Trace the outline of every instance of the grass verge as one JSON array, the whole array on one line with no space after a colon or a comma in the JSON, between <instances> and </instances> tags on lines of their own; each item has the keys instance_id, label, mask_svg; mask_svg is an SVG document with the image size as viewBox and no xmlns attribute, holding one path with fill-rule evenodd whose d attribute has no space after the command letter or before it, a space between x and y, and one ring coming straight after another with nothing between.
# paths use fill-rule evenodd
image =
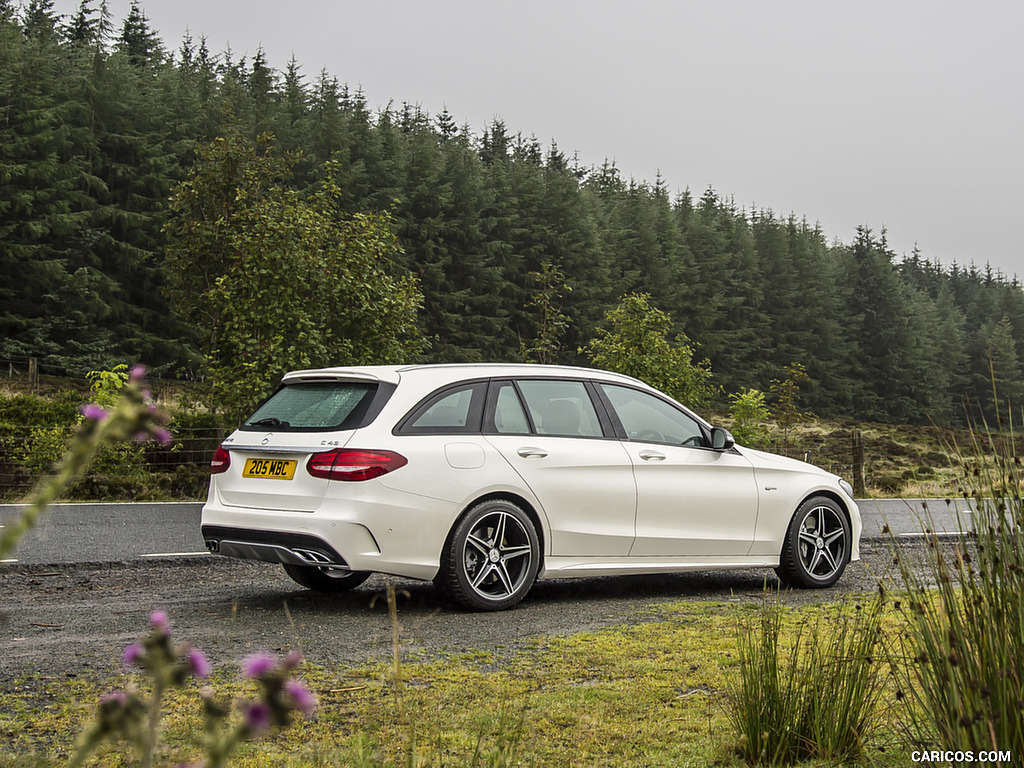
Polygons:
<instances>
[{"instance_id":1,"label":"grass verge","mask_svg":"<svg viewBox=\"0 0 1024 768\"><path fill-rule=\"evenodd\" d=\"M300 671L305 682L318 694L320 704L314 719L243 746L232 760L231 766L638 766L742 766L740 743L729 712L730 693L741 670L738 640L747 625L759 621L760 605L729 603L703 605L671 604L649 621L593 633L542 639L506 660L478 653L428 660L412 660L353 669L308 664ZM52 681L36 678L23 681L12 691L0 692L0 766L59 765L93 715L97 698L125 681ZM170 695L165 708L160 765L177 765L197 758L202 731L200 695L196 687ZM908 752L889 739L896 729L884 725L896 716L885 698L873 702L879 727L864 748L864 758L872 765L905 765ZM781 643L790 645L808 623L821 622L836 606L787 609L780 617ZM220 697L242 697L247 690L233 669L220 669L208 682ZM94 764L105 766L130 765L130 753L117 746L105 750ZM891 611L882 621L892 633L902 631L901 618ZM809 760L804 765L831 764Z\"/></svg>"}]
</instances>

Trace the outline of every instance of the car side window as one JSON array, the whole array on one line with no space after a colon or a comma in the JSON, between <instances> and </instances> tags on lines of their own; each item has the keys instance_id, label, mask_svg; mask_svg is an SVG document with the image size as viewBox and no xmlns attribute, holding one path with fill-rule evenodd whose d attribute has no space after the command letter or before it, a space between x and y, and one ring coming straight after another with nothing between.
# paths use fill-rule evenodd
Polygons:
<instances>
[{"instance_id":1,"label":"car side window","mask_svg":"<svg viewBox=\"0 0 1024 768\"><path fill-rule=\"evenodd\" d=\"M664 400L642 391L616 385L600 384L601 388L610 402L630 441L648 442L701 447L706 447L704 433L698 422L685 413Z\"/></svg>"},{"instance_id":2,"label":"car side window","mask_svg":"<svg viewBox=\"0 0 1024 768\"><path fill-rule=\"evenodd\" d=\"M584 383L577 381L527 379L516 382L528 408L538 435L549 435L583 437L602 437L603 433L598 415Z\"/></svg>"},{"instance_id":3,"label":"car side window","mask_svg":"<svg viewBox=\"0 0 1024 768\"><path fill-rule=\"evenodd\" d=\"M461 434L480 431L480 412L482 408L483 385L476 383L471 385L439 393L416 408L404 421L396 431L402 434Z\"/></svg>"},{"instance_id":4,"label":"car side window","mask_svg":"<svg viewBox=\"0 0 1024 768\"><path fill-rule=\"evenodd\" d=\"M526 414L514 387L511 383L504 383L499 386L495 400L494 415L494 430L500 434L529 434L531 430Z\"/></svg>"}]
</instances>

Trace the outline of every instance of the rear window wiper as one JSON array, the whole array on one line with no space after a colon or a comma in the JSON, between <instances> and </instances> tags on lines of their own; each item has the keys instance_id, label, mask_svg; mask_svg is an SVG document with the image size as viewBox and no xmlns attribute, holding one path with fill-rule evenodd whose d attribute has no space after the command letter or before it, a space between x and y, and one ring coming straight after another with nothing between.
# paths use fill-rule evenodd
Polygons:
<instances>
[{"instance_id":1,"label":"rear window wiper","mask_svg":"<svg viewBox=\"0 0 1024 768\"><path fill-rule=\"evenodd\" d=\"M262 426L285 427L285 428L290 427L290 423L282 420L277 417L267 417L251 423L249 426Z\"/></svg>"}]
</instances>

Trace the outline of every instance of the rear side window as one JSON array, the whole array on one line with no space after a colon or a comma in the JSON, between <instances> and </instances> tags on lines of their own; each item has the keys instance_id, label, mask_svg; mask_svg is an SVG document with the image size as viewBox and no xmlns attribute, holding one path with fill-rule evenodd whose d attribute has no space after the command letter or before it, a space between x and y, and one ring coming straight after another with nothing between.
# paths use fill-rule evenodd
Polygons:
<instances>
[{"instance_id":1,"label":"rear side window","mask_svg":"<svg viewBox=\"0 0 1024 768\"><path fill-rule=\"evenodd\" d=\"M578 381L548 380L519 380L518 385L525 400L538 435L602 437L603 433L598 416L584 384Z\"/></svg>"},{"instance_id":2,"label":"rear side window","mask_svg":"<svg viewBox=\"0 0 1024 768\"><path fill-rule=\"evenodd\" d=\"M530 434L530 426L516 391L511 383L504 383L499 387L495 401L493 420L494 431L500 434Z\"/></svg>"},{"instance_id":3,"label":"rear side window","mask_svg":"<svg viewBox=\"0 0 1024 768\"><path fill-rule=\"evenodd\" d=\"M481 418L486 384L482 382L473 382L468 384L447 388L432 394L418 405L394 430L395 434L411 435L466 434L479 433L481 428Z\"/></svg>"},{"instance_id":4,"label":"rear side window","mask_svg":"<svg viewBox=\"0 0 1024 768\"><path fill-rule=\"evenodd\" d=\"M374 383L331 381L333 382L299 383L287 385L281 388L259 407L255 413L242 425L242 429L255 430L262 429L308 431L354 429L360 426L379 387Z\"/></svg>"}]
</instances>

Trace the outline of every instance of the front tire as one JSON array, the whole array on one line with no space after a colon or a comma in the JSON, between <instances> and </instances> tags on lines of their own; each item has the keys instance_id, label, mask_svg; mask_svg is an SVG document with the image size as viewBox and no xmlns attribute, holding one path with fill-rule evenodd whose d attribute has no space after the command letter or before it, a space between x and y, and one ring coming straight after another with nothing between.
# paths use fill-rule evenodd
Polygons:
<instances>
[{"instance_id":1,"label":"front tire","mask_svg":"<svg viewBox=\"0 0 1024 768\"><path fill-rule=\"evenodd\" d=\"M535 526L529 517L519 506L505 500L490 500L473 507L457 524L443 552L440 572L437 580L442 588L460 605L471 610L494 611L509 608L522 600L534 583L540 565L540 545Z\"/></svg>"},{"instance_id":2,"label":"front tire","mask_svg":"<svg viewBox=\"0 0 1024 768\"><path fill-rule=\"evenodd\" d=\"M371 574L370 572L350 571L345 570L288 564L284 564L283 568L290 578L302 586L315 591L335 593L348 591L357 587L367 580Z\"/></svg>"},{"instance_id":3,"label":"front tire","mask_svg":"<svg viewBox=\"0 0 1024 768\"><path fill-rule=\"evenodd\" d=\"M775 570L780 580L789 586L800 588L826 588L835 584L841 576L851 557L851 527L845 513L836 501L826 497L813 497L802 503L792 518L784 540L780 558L780 564Z\"/></svg>"}]
</instances>

